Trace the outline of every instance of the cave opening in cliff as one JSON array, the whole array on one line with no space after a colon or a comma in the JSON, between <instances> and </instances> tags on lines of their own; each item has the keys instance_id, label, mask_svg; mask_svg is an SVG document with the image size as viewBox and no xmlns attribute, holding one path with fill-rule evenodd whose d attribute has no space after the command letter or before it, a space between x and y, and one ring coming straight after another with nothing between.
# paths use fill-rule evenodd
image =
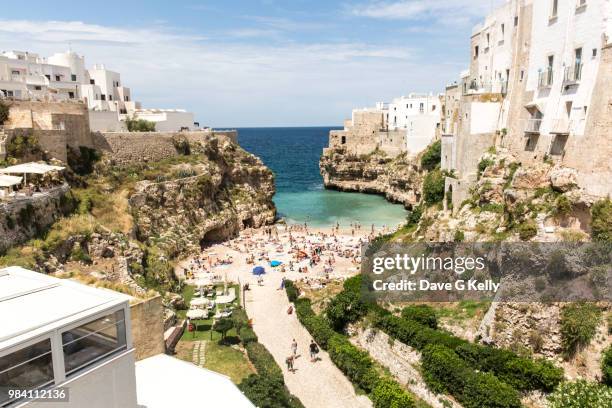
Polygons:
<instances>
[{"instance_id":1,"label":"cave opening in cliff","mask_svg":"<svg viewBox=\"0 0 612 408\"><path fill-rule=\"evenodd\" d=\"M254 228L255 226L255 222L252 216L249 218L242 220L243 228Z\"/></svg>"},{"instance_id":2,"label":"cave opening in cliff","mask_svg":"<svg viewBox=\"0 0 612 408\"><path fill-rule=\"evenodd\" d=\"M228 229L224 227L217 227L219 228L214 228L209 231L204 235L200 241L200 247L203 249L213 244L221 242L227 239L230 235Z\"/></svg>"}]
</instances>

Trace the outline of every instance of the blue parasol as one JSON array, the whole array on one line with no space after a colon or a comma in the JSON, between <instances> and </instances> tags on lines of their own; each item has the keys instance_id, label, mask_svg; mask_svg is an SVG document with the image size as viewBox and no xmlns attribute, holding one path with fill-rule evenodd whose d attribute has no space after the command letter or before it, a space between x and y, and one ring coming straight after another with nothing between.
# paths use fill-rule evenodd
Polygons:
<instances>
[{"instance_id":1,"label":"blue parasol","mask_svg":"<svg viewBox=\"0 0 612 408\"><path fill-rule=\"evenodd\" d=\"M274 260L270 262L271 267L276 267L282 264L282 262L280 261Z\"/></svg>"},{"instance_id":2,"label":"blue parasol","mask_svg":"<svg viewBox=\"0 0 612 408\"><path fill-rule=\"evenodd\" d=\"M252 272L253 274L258 276L264 274L265 274L265 269L261 266L257 266L253 268Z\"/></svg>"}]
</instances>

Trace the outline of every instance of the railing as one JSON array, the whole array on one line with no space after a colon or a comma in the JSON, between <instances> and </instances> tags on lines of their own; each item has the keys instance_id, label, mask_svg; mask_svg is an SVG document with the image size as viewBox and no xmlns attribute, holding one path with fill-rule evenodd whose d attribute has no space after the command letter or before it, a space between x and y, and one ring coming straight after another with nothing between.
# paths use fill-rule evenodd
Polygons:
<instances>
[{"instance_id":1,"label":"railing","mask_svg":"<svg viewBox=\"0 0 612 408\"><path fill-rule=\"evenodd\" d=\"M566 66L564 70L564 84L568 84L575 83L579 82L581 78L582 64L583 63L576 63L570 66Z\"/></svg>"},{"instance_id":2,"label":"railing","mask_svg":"<svg viewBox=\"0 0 612 408\"><path fill-rule=\"evenodd\" d=\"M548 88L552 86L553 80L553 72L552 68L548 67L544 71L540 71L538 74L538 88Z\"/></svg>"},{"instance_id":3,"label":"railing","mask_svg":"<svg viewBox=\"0 0 612 408\"><path fill-rule=\"evenodd\" d=\"M486 81L482 81L472 80L469 84L467 89L467 93L477 93L475 94L484 93L500 93L504 95L507 94L508 85L508 81L500 79L492 82Z\"/></svg>"},{"instance_id":4,"label":"railing","mask_svg":"<svg viewBox=\"0 0 612 408\"><path fill-rule=\"evenodd\" d=\"M561 118L557 119L553 119L551 125L551 129L550 133L555 134L564 134L568 135L571 131L573 126L573 122L567 118Z\"/></svg>"},{"instance_id":5,"label":"railing","mask_svg":"<svg viewBox=\"0 0 612 408\"><path fill-rule=\"evenodd\" d=\"M525 127L525 133L530 134L539 134L542 121L542 119L527 119Z\"/></svg>"}]
</instances>

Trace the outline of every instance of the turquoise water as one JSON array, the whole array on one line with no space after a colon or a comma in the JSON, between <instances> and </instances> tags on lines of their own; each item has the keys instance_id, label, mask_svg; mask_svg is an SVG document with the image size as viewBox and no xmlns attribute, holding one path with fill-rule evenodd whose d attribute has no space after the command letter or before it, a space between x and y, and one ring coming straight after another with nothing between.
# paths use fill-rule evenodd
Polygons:
<instances>
[{"instance_id":1,"label":"turquoise water","mask_svg":"<svg viewBox=\"0 0 612 408\"><path fill-rule=\"evenodd\" d=\"M246 150L260 157L275 174L277 192L274 199L279 215L291 223L308 223L313 226L330 226L337 222L346 227L353 222L360 222L364 228L373 224L377 226L396 226L405 220L406 212L402 205L392 204L380 196L357 193L350 193L325 190L319 171L318 162L323 148L327 146L328 134L332 128L312 127L308 128L239 128L239 143Z\"/></svg>"}]
</instances>

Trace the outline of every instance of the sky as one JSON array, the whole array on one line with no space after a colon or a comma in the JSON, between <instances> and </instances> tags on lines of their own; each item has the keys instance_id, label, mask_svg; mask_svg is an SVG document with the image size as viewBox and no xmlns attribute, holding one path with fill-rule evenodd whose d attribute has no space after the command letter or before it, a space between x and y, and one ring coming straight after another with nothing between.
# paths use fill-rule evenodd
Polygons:
<instances>
[{"instance_id":1,"label":"sky","mask_svg":"<svg viewBox=\"0 0 612 408\"><path fill-rule=\"evenodd\" d=\"M30 0L26 3L3 2L0 18L0 50L18 50L34 52L44 56L70 49L84 56L87 66L103 62L107 68L121 73L123 83L132 89L133 99L150 108L182 108L193 112L201 124L215 127L280 126L316 126L339 125L350 115L353 108L370 106L412 92L442 92L446 84L458 79L460 73L469 63L469 39L472 29L500 0L241 0L207 1L107 0L103 2Z\"/></svg>"}]
</instances>

